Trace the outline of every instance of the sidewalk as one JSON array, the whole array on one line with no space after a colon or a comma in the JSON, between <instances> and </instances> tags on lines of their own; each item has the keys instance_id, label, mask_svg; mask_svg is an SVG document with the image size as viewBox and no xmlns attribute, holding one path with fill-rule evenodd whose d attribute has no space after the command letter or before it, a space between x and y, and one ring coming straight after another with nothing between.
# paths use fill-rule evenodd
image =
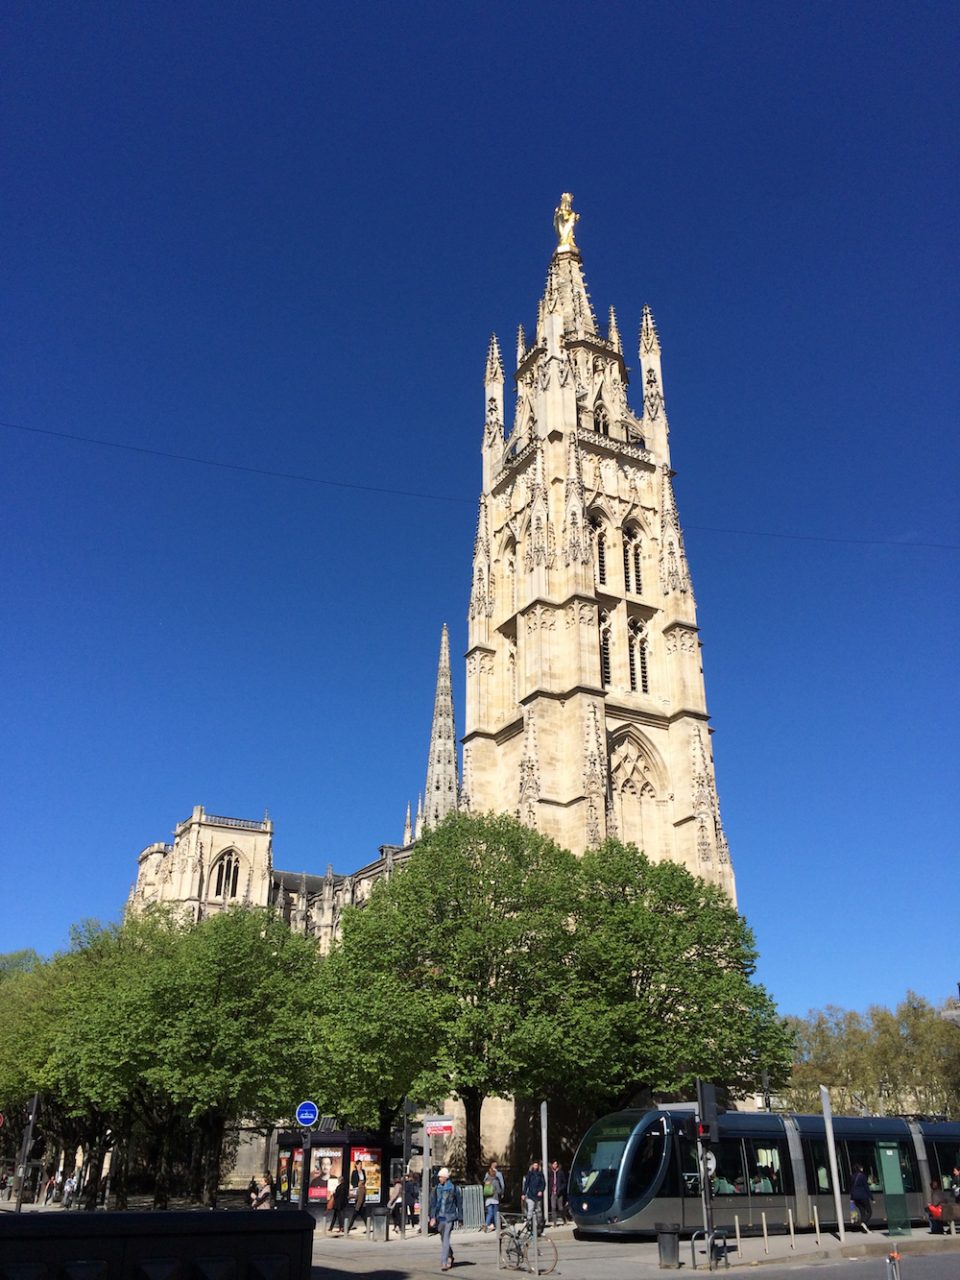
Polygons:
<instances>
[{"instance_id":1,"label":"sidewalk","mask_svg":"<svg viewBox=\"0 0 960 1280\"><path fill-rule=\"evenodd\" d=\"M743 1239L740 1253L730 1253L730 1272L774 1264L782 1268L794 1263L807 1265L858 1257L884 1258L895 1249L902 1254L950 1254L956 1257L960 1272L960 1236L931 1236L925 1228L916 1228L912 1236L890 1237L881 1231L848 1233L843 1247L835 1237L822 1234L819 1245L812 1233L797 1234L793 1250L788 1236L771 1236L766 1254L762 1237ZM404 1240L393 1234L388 1242L376 1244L364 1237L357 1226L349 1238L315 1236L313 1252L314 1280L343 1275L362 1275L383 1280L418 1280L439 1273L439 1237L410 1235ZM576 1240L571 1227L550 1230L560 1257L555 1275L571 1280L623 1280L660 1275L658 1247L656 1241ZM494 1235L473 1231L455 1231L452 1241L456 1262L455 1269L471 1280L506 1280L519 1273L497 1269L497 1247ZM692 1272L690 1240L681 1239L679 1256L682 1272ZM707 1258L702 1240L698 1242L697 1271L707 1275Z\"/></svg>"}]
</instances>

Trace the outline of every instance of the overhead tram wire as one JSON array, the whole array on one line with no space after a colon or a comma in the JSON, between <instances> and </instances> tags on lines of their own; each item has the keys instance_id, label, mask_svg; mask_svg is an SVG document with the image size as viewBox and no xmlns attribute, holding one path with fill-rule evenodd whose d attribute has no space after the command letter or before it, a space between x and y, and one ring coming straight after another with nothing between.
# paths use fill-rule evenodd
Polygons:
<instances>
[{"instance_id":1,"label":"overhead tram wire","mask_svg":"<svg viewBox=\"0 0 960 1280\"><path fill-rule=\"evenodd\" d=\"M432 493L334 480L301 473L286 472L205 458L44 428L23 425L0 420L0 428L171 460L247 474L383 495L406 497L426 501L472 504L474 500L456 495ZM847 538L823 535L785 533L767 530L751 530L684 524L686 531L736 536L859 546L882 546L907 549L944 550L953 551L960 550L960 543L938 543L889 539Z\"/></svg>"}]
</instances>

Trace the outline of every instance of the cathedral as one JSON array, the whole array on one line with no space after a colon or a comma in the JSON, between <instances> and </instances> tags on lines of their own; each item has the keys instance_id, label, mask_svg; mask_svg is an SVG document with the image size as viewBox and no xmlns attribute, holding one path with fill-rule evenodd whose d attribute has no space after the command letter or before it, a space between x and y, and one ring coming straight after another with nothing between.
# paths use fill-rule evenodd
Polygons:
<instances>
[{"instance_id":1,"label":"cathedral","mask_svg":"<svg viewBox=\"0 0 960 1280\"><path fill-rule=\"evenodd\" d=\"M611 836L638 845L654 862L669 858L735 897L734 876L720 819L694 597L673 488L659 336L649 306L640 314L636 408L628 404L629 373L614 307L602 333L587 288L570 194L564 194L554 216L556 243L530 339L518 328L513 423L506 428L503 356L496 335L490 339L485 366L480 495L470 591L462 775L458 766L448 633L443 626L425 788L413 818L408 808L401 845L384 844L376 857L350 875L280 871L274 866L272 822L210 815L199 805L175 828L173 844L152 844L141 852L130 908L161 902L179 905L195 919L234 903L275 907L292 926L331 946L343 905L364 902L376 880L404 861L420 836L454 810L507 811L577 854Z\"/></svg>"}]
</instances>

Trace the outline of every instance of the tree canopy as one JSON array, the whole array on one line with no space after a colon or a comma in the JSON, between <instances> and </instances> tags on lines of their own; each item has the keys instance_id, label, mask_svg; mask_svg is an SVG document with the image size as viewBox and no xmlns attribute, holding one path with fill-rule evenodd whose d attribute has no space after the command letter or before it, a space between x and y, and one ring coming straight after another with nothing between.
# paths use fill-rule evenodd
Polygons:
<instances>
[{"instance_id":1,"label":"tree canopy","mask_svg":"<svg viewBox=\"0 0 960 1280\"><path fill-rule=\"evenodd\" d=\"M611 842L579 859L508 816L455 814L420 840L405 868L376 887L365 906L344 913L341 938L324 970L326 1025L320 1037L328 1057L331 1106L338 1090L354 1107L376 1098L378 1108L397 1104L404 1093L435 1103L452 1094L463 1101L467 1116L466 1157L469 1172L480 1169L480 1107L487 1096L564 1096L599 1106L624 1105L639 1089L688 1090L698 1075L742 1088L757 1084L765 1067L774 1081L787 1078L791 1039L764 989L752 982L756 953L751 933L723 894L673 863L652 864L633 847Z\"/></svg>"},{"instance_id":2,"label":"tree canopy","mask_svg":"<svg viewBox=\"0 0 960 1280\"><path fill-rule=\"evenodd\" d=\"M820 1111L819 1085L830 1088L832 1106L838 1114L895 1114L960 1115L960 1029L942 1016L943 1011L910 991L894 1010L872 1005L865 1014L833 1007L809 1013L806 1019L790 1019L797 1046L789 1087L784 1096L789 1105L800 1111Z\"/></svg>"}]
</instances>

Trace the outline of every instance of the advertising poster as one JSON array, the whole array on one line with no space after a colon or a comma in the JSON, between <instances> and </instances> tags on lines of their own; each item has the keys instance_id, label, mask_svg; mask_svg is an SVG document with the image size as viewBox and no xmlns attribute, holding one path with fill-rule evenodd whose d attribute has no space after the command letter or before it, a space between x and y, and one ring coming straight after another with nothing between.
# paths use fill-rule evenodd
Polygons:
<instances>
[{"instance_id":1,"label":"advertising poster","mask_svg":"<svg viewBox=\"0 0 960 1280\"><path fill-rule=\"evenodd\" d=\"M291 1153L292 1157L290 1167L290 1190L292 1199L298 1199L300 1192L303 1157L303 1153L302 1148L294 1148Z\"/></svg>"},{"instance_id":2,"label":"advertising poster","mask_svg":"<svg viewBox=\"0 0 960 1280\"><path fill-rule=\"evenodd\" d=\"M311 1170L308 1191L308 1201L325 1205L332 1195L342 1175L342 1149L338 1147L315 1147L311 1151Z\"/></svg>"},{"instance_id":3,"label":"advertising poster","mask_svg":"<svg viewBox=\"0 0 960 1280\"><path fill-rule=\"evenodd\" d=\"M277 1181L277 1198L283 1200L289 1200L291 1189L291 1155L288 1150L280 1154L278 1158Z\"/></svg>"},{"instance_id":4,"label":"advertising poster","mask_svg":"<svg viewBox=\"0 0 960 1280\"><path fill-rule=\"evenodd\" d=\"M355 1168L362 1170L366 1185L366 1203L375 1205L383 1202L382 1171L382 1153L380 1148L350 1147L351 1173L351 1185L353 1185L353 1175Z\"/></svg>"}]
</instances>

